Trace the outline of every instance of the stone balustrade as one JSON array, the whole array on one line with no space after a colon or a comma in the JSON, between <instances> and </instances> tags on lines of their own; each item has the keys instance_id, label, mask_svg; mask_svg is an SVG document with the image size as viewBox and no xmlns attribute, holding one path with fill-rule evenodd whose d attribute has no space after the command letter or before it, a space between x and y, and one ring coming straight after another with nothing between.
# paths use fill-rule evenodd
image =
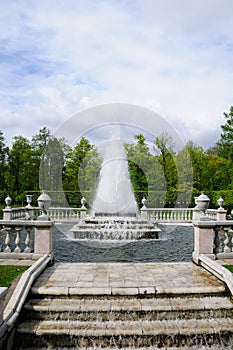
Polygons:
<instances>
[{"instance_id":1,"label":"stone balustrade","mask_svg":"<svg viewBox=\"0 0 233 350\"><path fill-rule=\"evenodd\" d=\"M193 221L194 229L194 246L193 259L197 264L199 256L204 254L213 259L233 258L233 221L229 220L219 221L213 221L204 220L200 221Z\"/></svg>"},{"instance_id":2,"label":"stone balustrade","mask_svg":"<svg viewBox=\"0 0 233 350\"><path fill-rule=\"evenodd\" d=\"M86 216L86 208L65 208L59 207L61 208L49 208L49 210L47 212L50 219L56 222L75 221L75 220L84 219Z\"/></svg>"},{"instance_id":3,"label":"stone balustrade","mask_svg":"<svg viewBox=\"0 0 233 350\"><path fill-rule=\"evenodd\" d=\"M159 222L164 223L173 223L184 222L191 223L193 218L193 208L147 208L145 207L141 209L141 215L143 219L148 220L153 219ZM74 222L80 219L85 219L88 210L84 207L76 208L52 207L48 209L47 213L51 220L55 222L65 222L70 221ZM3 209L3 220L19 220L37 218L40 214L40 208L36 207L27 208L28 207L17 208ZM216 221L217 210L215 209L208 209L206 212L206 216Z\"/></svg>"},{"instance_id":4,"label":"stone balustrade","mask_svg":"<svg viewBox=\"0 0 233 350\"><path fill-rule=\"evenodd\" d=\"M192 218L193 210L192 208L142 208L141 211L141 215L142 215L144 219L153 219L159 222L169 223L180 222L192 222Z\"/></svg>"},{"instance_id":5,"label":"stone balustrade","mask_svg":"<svg viewBox=\"0 0 233 350\"><path fill-rule=\"evenodd\" d=\"M84 219L86 216L86 208L76 208L52 207L48 209L47 213L51 220L56 222L77 221L80 219ZM3 209L3 219L6 220L28 220L39 217L41 211L39 207L32 207L30 208L24 207L20 208L13 208Z\"/></svg>"},{"instance_id":6,"label":"stone balustrade","mask_svg":"<svg viewBox=\"0 0 233 350\"><path fill-rule=\"evenodd\" d=\"M37 258L41 255L46 254L50 254L53 252L52 239L52 230L53 222L49 221L19 220L0 220L0 258Z\"/></svg>"}]
</instances>

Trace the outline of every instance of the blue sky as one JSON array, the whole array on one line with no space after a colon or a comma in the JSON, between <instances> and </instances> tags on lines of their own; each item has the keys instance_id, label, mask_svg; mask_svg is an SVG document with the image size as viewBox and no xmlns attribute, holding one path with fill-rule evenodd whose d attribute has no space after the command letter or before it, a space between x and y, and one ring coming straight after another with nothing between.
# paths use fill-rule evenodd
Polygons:
<instances>
[{"instance_id":1,"label":"blue sky","mask_svg":"<svg viewBox=\"0 0 233 350\"><path fill-rule=\"evenodd\" d=\"M233 0L106 0L42 0L38 1L28 0L8 1L0 0L0 127L9 143L14 135L22 135L29 137L36 134L40 128L46 126L53 131L63 122L76 113L97 105L115 102L134 104L149 108L160 115L175 128L185 143L190 139L206 148L213 145L220 137L220 125L224 123L223 112L228 112L233 100Z\"/></svg>"}]
</instances>

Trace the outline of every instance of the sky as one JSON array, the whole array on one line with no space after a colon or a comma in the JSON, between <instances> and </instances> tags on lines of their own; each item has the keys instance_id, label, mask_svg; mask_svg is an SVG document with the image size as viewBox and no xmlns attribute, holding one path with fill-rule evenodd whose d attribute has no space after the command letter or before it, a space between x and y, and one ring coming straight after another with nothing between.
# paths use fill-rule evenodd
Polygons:
<instances>
[{"instance_id":1,"label":"sky","mask_svg":"<svg viewBox=\"0 0 233 350\"><path fill-rule=\"evenodd\" d=\"M13 136L20 135L30 138L45 126L53 132L75 114L95 106L112 103L125 103L145 107L160 115L175 129L185 143L190 140L206 148L213 146L220 137L222 125L225 121L222 113L228 112L233 103L233 0L42 0L38 1L30 0L0 0L0 129L9 144Z\"/></svg>"}]
</instances>

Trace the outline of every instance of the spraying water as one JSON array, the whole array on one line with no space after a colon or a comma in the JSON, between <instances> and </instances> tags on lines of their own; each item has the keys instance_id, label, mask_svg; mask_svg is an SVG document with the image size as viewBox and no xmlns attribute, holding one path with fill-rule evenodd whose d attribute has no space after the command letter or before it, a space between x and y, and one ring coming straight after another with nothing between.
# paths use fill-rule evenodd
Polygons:
<instances>
[{"instance_id":1,"label":"spraying water","mask_svg":"<svg viewBox=\"0 0 233 350\"><path fill-rule=\"evenodd\" d=\"M100 176L95 199L92 208L95 215L120 216L138 216L138 207L133 192L129 174L128 163L126 158L126 154L123 142L120 138L120 133L119 126L115 125L111 138L107 144L105 150L104 158L100 172Z\"/></svg>"}]
</instances>

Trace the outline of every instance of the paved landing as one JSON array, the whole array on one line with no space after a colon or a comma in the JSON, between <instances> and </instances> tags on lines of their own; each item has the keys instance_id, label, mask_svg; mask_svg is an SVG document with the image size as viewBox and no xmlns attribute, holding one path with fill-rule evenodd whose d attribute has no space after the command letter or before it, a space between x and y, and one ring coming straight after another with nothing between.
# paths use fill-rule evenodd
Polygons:
<instances>
[{"instance_id":1,"label":"paved landing","mask_svg":"<svg viewBox=\"0 0 233 350\"><path fill-rule=\"evenodd\" d=\"M52 266L46 269L38 278L33 286L33 291L40 294L71 295L96 295L100 294L109 295L128 295L151 294L187 294L210 293L220 293L225 291L225 285L207 271L191 262L185 263L56 263Z\"/></svg>"}]
</instances>

